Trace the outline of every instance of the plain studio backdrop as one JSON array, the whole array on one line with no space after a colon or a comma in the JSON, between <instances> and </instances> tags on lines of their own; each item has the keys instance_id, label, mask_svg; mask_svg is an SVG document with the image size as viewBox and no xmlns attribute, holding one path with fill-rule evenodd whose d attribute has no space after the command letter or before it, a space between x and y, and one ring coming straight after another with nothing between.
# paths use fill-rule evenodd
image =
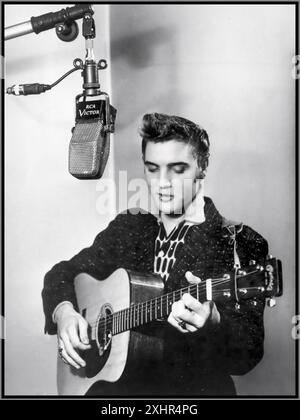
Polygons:
<instances>
[{"instance_id":1,"label":"plain studio backdrop","mask_svg":"<svg viewBox=\"0 0 300 420\"><path fill-rule=\"evenodd\" d=\"M295 312L295 213L295 158L295 81L292 77L292 59L295 52L295 5L163 5L94 5L97 36L95 42L96 59L107 58L109 67L100 73L101 87L110 93L118 112L112 152L105 172L105 179L118 179L119 170L127 170L129 180L143 177L139 136L137 130L144 113L157 111L186 117L205 127L211 138L211 158L205 188L222 214L229 218L242 221L261 233L269 242L270 252L283 261L284 295L278 300L276 308L265 310L265 354L263 360L248 374L234 379L240 395L294 395L295 341L291 338L292 318ZM41 297L44 274L58 261L69 258L89 244L121 208L112 189L108 198L109 212L105 215L99 213L103 180L79 181L67 173L68 149L74 118L74 98L81 90L82 79L77 71L51 91L38 96L5 98L5 349L5 392L9 395L56 395L56 337L43 335L44 322ZM60 42L53 30L37 35L31 34L5 42L5 85L34 82L51 83L72 67L73 58L86 56L82 34L72 43ZM27 20L31 17L61 9L65 4L5 5L5 27Z\"/></svg>"}]
</instances>

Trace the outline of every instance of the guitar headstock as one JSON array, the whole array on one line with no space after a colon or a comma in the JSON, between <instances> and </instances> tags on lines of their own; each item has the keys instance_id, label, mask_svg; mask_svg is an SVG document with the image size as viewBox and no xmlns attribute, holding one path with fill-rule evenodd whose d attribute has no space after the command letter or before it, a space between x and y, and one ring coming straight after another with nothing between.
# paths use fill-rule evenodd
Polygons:
<instances>
[{"instance_id":1,"label":"guitar headstock","mask_svg":"<svg viewBox=\"0 0 300 420\"><path fill-rule=\"evenodd\" d=\"M282 266L281 261L271 256L268 256L264 264L258 264L254 261L250 261L249 266L237 270L236 277L236 293L239 299L248 299L261 296L269 300L267 302L270 307L276 305L275 297L281 296L283 292L282 277Z\"/></svg>"}]
</instances>

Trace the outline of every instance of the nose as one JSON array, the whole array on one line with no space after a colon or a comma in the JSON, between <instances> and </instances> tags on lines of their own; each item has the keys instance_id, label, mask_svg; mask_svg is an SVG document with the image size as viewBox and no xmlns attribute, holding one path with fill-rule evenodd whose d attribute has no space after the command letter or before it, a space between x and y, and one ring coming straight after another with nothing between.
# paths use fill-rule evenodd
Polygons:
<instances>
[{"instance_id":1,"label":"nose","mask_svg":"<svg viewBox=\"0 0 300 420\"><path fill-rule=\"evenodd\" d=\"M163 169L160 171L159 184L160 189L164 189L172 187L171 186L171 179L167 170L163 170Z\"/></svg>"}]
</instances>

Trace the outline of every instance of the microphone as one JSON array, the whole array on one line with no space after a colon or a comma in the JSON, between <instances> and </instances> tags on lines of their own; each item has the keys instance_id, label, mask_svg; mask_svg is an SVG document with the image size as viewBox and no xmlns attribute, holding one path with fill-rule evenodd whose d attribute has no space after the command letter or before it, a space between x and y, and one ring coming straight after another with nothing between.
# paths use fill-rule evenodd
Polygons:
<instances>
[{"instance_id":1,"label":"microphone","mask_svg":"<svg viewBox=\"0 0 300 420\"><path fill-rule=\"evenodd\" d=\"M78 95L76 98L76 111L75 126L72 130L72 137L69 146L69 173L73 176L79 179L98 179L102 176L108 159L110 148L110 133L114 133L114 123L116 115L116 109L110 105L108 96L105 92L101 92L101 94L88 96L85 94Z\"/></svg>"},{"instance_id":2,"label":"microphone","mask_svg":"<svg viewBox=\"0 0 300 420\"><path fill-rule=\"evenodd\" d=\"M98 71L107 68L107 63L103 59L96 63L94 59L93 42L93 38L95 38L95 24L93 19L88 13L83 20L83 35L86 41L86 55L85 64L81 63L83 82L83 93L76 96L75 104L76 108L75 126L72 130L72 137L69 146L69 173L73 176L79 179L100 179L103 173L108 159L110 148L110 133L114 133L114 125L116 114L116 109L110 105L108 94L100 90Z\"/></svg>"},{"instance_id":3,"label":"microphone","mask_svg":"<svg viewBox=\"0 0 300 420\"><path fill-rule=\"evenodd\" d=\"M99 179L103 174L108 159L110 148L110 133L114 133L114 127L117 110L110 104L109 95L105 92L101 92L99 82L98 71L107 68L106 60L102 59L97 64L94 58L93 43L95 36L95 23L92 16L93 12L90 6L81 5L68 9L65 17L65 13L63 13L64 19L72 14L73 19L80 17L84 12L82 30L85 39L86 53L85 63L80 59L76 58L73 62L74 68L67 72L51 85L38 83L15 85L7 88L6 93L15 96L40 94L51 89L73 72L78 70L82 70L81 74L83 78L83 92L76 96L75 103L76 114L75 115L75 127L72 128L72 137L69 146L68 168L71 175L79 179ZM46 20L39 26L45 30L51 28L55 20L52 14L42 16ZM69 40L69 32L65 32L63 40ZM63 20L61 16L55 16L59 21Z\"/></svg>"}]
</instances>

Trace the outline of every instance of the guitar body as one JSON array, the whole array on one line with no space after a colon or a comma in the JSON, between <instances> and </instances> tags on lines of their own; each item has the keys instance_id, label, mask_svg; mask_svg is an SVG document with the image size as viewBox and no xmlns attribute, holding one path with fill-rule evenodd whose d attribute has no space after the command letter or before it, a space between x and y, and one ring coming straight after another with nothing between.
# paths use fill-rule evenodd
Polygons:
<instances>
[{"instance_id":1,"label":"guitar body","mask_svg":"<svg viewBox=\"0 0 300 420\"><path fill-rule=\"evenodd\" d=\"M127 308L134 304L155 298L163 294L164 286L160 276L135 273L122 269L117 269L108 279L99 281L84 273L75 278L75 289L80 313L88 321L91 349L79 354L86 362L86 368L75 369L66 364L58 357L57 368L57 383L59 395L84 395L94 383L100 381L114 383L134 369L138 369L155 363L162 358L162 340L156 332L159 328L154 330L149 326L128 330L112 336L108 341L105 348L101 348L101 343L99 343L97 333L99 325L99 318Z\"/></svg>"}]
</instances>

